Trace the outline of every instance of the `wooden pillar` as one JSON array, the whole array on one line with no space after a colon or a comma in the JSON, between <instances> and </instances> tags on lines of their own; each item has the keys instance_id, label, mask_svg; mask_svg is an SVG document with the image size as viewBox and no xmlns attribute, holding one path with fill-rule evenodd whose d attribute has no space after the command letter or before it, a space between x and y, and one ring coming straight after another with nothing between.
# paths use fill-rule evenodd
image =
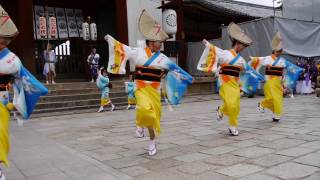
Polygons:
<instances>
[{"instance_id":1,"label":"wooden pillar","mask_svg":"<svg viewBox=\"0 0 320 180\"><path fill-rule=\"evenodd\" d=\"M12 18L17 27L19 31L19 35L14 39L9 48L19 57L24 65L30 72L35 73L36 73L35 60L34 51L35 51L33 31L33 11L32 9L33 5L33 1L31 0L22 0L24 1L16 0L10 0L10 3L14 4L15 8L14 7L15 12L8 12L11 17L11 14L15 15Z\"/></svg>"},{"instance_id":2,"label":"wooden pillar","mask_svg":"<svg viewBox=\"0 0 320 180\"><path fill-rule=\"evenodd\" d=\"M6 11L9 15L13 22L18 26L18 14L16 9L17 5L17 0L13 0L11 1L4 1L1 5ZM8 48L16 54L18 54L20 47L19 49L18 45L19 44L16 37L9 45Z\"/></svg>"},{"instance_id":3,"label":"wooden pillar","mask_svg":"<svg viewBox=\"0 0 320 180\"><path fill-rule=\"evenodd\" d=\"M176 7L177 19L177 27L176 40L179 44L179 53L178 65L182 68L186 70L187 70L186 62L187 54L187 46L185 42L184 22L183 5L183 0L175 0L176 2L175 1L177 8Z\"/></svg>"},{"instance_id":4,"label":"wooden pillar","mask_svg":"<svg viewBox=\"0 0 320 180\"><path fill-rule=\"evenodd\" d=\"M117 22L116 26L117 32L117 39L121 42L125 44L128 44L128 27L127 10L127 0L115 0L116 6L116 14Z\"/></svg>"},{"instance_id":5,"label":"wooden pillar","mask_svg":"<svg viewBox=\"0 0 320 180\"><path fill-rule=\"evenodd\" d=\"M128 37L128 26L127 7L127 0L115 0L116 6L116 16L117 20L116 23L117 35L117 39L121 42L128 45L129 42ZM128 62L126 65L126 70L127 74L130 73L130 65Z\"/></svg>"}]
</instances>

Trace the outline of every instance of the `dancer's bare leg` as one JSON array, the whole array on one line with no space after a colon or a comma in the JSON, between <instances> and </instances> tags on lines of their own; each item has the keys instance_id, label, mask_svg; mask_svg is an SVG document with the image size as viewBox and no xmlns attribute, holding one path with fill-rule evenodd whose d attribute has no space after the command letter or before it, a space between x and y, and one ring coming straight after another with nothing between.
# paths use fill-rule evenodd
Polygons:
<instances>
[{"instance_id":1,"label":"dancer's bare leg","mask_svg":"<svg viewBox=\"0 0 320 180\"><path fill-rule=\"evenodd\" d=\"M149 155L152 156L156 154L157 152L155 140L155 132L153 128L152 127L148 127L149 134L150 138L149 147Z\"/></svg>"}]
</instances>

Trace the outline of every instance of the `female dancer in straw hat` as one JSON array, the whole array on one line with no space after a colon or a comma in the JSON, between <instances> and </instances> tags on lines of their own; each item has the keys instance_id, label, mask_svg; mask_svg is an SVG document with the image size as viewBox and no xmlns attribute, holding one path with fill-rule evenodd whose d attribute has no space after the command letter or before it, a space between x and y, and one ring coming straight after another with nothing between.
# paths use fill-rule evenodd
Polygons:
<instances>
[{"instance_id":1,"label":"female dancer in straw hat","mask_svg":"<svg viewBox=\"0 0 320 180\"><path fill-rule=\"evenodd\" d=\"M229 50L223 50L209 43L208 41L204 40L203 41L206 47L201 57L197 68L202 71L211 73L219 71L218 85L219 83L219 92L220 96L223 101L223 105L217 108L217 120L222 120L223 116L226 115L229 117L229 123L230 127L228 129L231 135L238 136L239 132L237 128L238 124L238 118L240 110L240 80L241 82L240 72L243 71L248 72L249 77L254 79L254 84L247 83L243 84L242 89L243 91L248 92L253 90L257 88L258 83L259 79L254 78L260 76L250 76L251 73L257 74L246 62L239 53L247 47L253 43L250 37L246 35L244 31L235 23L231 23L227 29L229 35L232 40L232 48ZM220 65L218 69L218 64Z\"/></svg>"},{"instance_id":2,"label":"female dancer in straw hat","mask_svg":"<svg viewBox=\"0 0 320 180\"><path fill-rule=\"evenodd\" d=\"M108 72L116 74L125 74L125 66L128 59L134 63L136 67L135 70L135 86L136 108L136 125L142 128L146 128L149 130L150 140L148 151L149 156L157 154L157 149L155 141L155 135L161 133L160 123L162 108L161 110L160 83L161 79L165 74L165 69L168 73L166 82L167 84L168 97L172 104L177 104L184 93L188 85L192 83L192 77L177 65L174 63L166 56L160 52L162 42L168 39L168 35L162 30L160 26L144 9L140 16L139 23L140 32L146 37L147 41L146 40L147 47L145 48L140 47L134 48L129 47L119 42L112 37L108 35L105 38L109 45L109 56Z\"/></svg>"}]
</instances>

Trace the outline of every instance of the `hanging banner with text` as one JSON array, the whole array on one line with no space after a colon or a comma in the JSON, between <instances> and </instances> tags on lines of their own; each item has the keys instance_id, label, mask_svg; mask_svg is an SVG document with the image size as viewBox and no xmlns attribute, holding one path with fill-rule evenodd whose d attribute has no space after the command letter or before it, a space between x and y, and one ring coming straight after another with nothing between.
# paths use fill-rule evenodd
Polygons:
<instances>
[{"instance_id":1,"label":"hanging banner with text","mask_svg":"<svg viewBox=\"0 0 320 180\"><path fill-rule=\"evenodd\" d=\"M56 16L58 27L59 38L61 39L65 39L68 38L68 30L66 18L64 8L55 8Z\"/></svg>"},{"instance_id":2,"label":"hanging banner with text","mask_svg":"<svg viewBox=\"0 0 320 180\"><path fill-rule=\"evenodd\" d=\"M65 9L67 20L68 27L69 33L69 37L79 37L79 34L78 30L75 16L74 11L73 9Z\"/></svg>"},{"instance_id":3,"label":"hanging banner with text","mask_svg":"<svg viewBox=\"0 0 320 180\"><path fill-rule=\"evenodd\" d=\"M79 33L79 37L82 37L82 23L84 22L83 17L83 13L81 9L75 9L75 17L77 25L77 28Z\"/></svg>"},{"instance_id":4,"label":"hanging banner with text","mask_svg":"<svg viewBox=\"0 0 320 180\"><path fill-rule=\"evenodd\" d=\"M33 6L34 19L33 17L34 27L34 39L40 40L44 40L49 38L51 40L58 39L77 38L82 37L82 25L84 21L83 15L83 11L80 9L61 8L53 7L49 7L45 8L44 6L38 5Z\"/></svg>"}]
</instances>

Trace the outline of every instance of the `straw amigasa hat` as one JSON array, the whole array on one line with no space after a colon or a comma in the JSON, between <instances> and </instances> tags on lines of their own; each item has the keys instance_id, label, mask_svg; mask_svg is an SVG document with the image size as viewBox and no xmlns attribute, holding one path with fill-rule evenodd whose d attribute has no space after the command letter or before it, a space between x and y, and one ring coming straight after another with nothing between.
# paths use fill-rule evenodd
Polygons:
<instances>
[{"instance_id":1,"label":"straw amigasa hat","mask_svg":"<svg viewBox=\"0 0 320 180\"><path fill-rule=\"evenodd\" d=\"M152 18L146 10L143 10L140 16L139 21L139 29L140 31L146 38L147 39L151 41L164 41L170 37L162 30L162 29L160 25L157 21Z\"/></svg>"},{"instance_id":2,"label":"straw amigasa hat","mask_svg":"<svg viewBox=\"0 0 320 180\"><path fill-rule=\"evenodd\" d=\"M275 36L273 38L271 42L271 47L272 51L279 51L283 49L282 40L279 32L277 32Z\"/></svg>"},{"instance_id":3,"label":"straw amigasa hat","mask_svg":"<svg viewBox=\"0 0 320 180\"><path fill-rule=\"evenodd\" d=\"M231 22L228 27L227 30L228 33L231 38L231 39L236 40L248 46L252 44L253 42L251 38L247 35L245 33L238 25L232 22Z\"/></svg>"},{"instance_id":4,"label":"straw amigasa hat","mask_svg":"<svg viewBox=\"0 0 320 180\"><path fill-rule=\"evenodd\" d=\"M0 37L4 37L8 38L16 36L19 33L17 28L6 11L2 8L1 4L0 6Z\"/></svg>"}]
</instances>

